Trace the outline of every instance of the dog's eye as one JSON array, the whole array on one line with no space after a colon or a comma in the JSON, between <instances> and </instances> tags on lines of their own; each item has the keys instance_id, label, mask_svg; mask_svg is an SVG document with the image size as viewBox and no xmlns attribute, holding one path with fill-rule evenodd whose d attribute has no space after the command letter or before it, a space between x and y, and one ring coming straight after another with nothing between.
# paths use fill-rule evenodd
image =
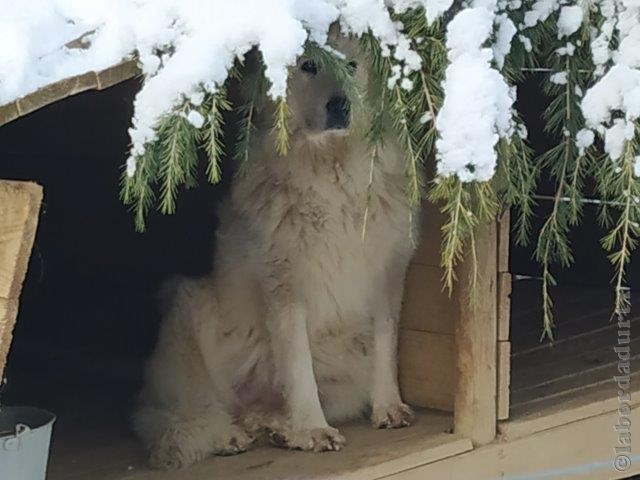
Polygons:
<instances>
[{"instance_id":1,"label":"dog's eye","mask_svg":"<svg viewBox=\"0 0 640 480\"><path fill-rule=\"evenodd\" d=\"M349 61L348 64L349 68L353 71L357 70L358 65L356 61Z\"/></svg>"},{"instance_id":2,"label":"dog's eye","mask_svg":"<svg viewBox=\"0 0 640 480\"><path fill-rule=\"evenodd\" d=\"M311 75L316 75L318 72L318 67L316 63L314 61L310 60L306 60L306 61L302 63L301 67L300 67L302 71Z\"/></svg>"}]
</instances>

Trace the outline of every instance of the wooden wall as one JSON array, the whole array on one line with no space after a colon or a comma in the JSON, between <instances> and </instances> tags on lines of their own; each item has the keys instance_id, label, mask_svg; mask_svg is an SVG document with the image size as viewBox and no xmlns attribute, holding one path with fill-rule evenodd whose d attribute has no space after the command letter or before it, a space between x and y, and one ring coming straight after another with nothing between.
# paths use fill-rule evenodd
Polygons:
<instances>
[{"instance_id":1,"label":"wooden wall","mask_svg":"<svg viewBox=\"0 0 640 480\"><path fill-rule=\"evenodd\" d=\"M454 332L456 323L460 310L457 289L451 297L442 288L442 277L443 271L440 265L441 226L444 218L436 206L425 200L421 215L421 232L420 241L407 273L403 306L399 335L399 378L403 399L412 405L428 407L449 411L453 410L457 375Z\"/></svg>"},{"instance_id":2,"label":"wooden wall","mask_svg":"<svg viewBox=\"0 0 640 480\"><path fill-rule=\"evenodd\" d=\"M440 266L441 226L445 218L433 204L426 201L422 212L420 242L407 274L404 301L399 336L399 379L404 400L413 405L455 412L456 429L477 443L486 443L495 437L497 419L507 419L509 410L510 345L509 329L511 278L508 272L509 238L509 217L507 212L497 223L481 226L477 234L476 243L480 279L478 301L472 306L469 301L470 292L466 280L469 276L470 262L462 262L458 274L459 279L452 296L442 289L442 270Z\"/></svg>"}]
</instances>

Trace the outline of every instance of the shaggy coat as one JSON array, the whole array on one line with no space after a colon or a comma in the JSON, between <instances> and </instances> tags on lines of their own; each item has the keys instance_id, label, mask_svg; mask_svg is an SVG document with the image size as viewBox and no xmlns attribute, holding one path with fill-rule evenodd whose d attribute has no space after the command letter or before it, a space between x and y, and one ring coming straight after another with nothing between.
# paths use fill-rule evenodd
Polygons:
<instances>
[{"instance_id":1,"label":"shaggy coat","mask_svg":"<svg viewBox=\"0 0 640 480\"><path fill-rule=\"evenodd\" d=\"M133 425L150 452L150 461L155 467L172 468L185 466L211 454L233 454L246 450L259 432L267 432L274 443L289 448L320 451L340 449L346 441L332 425L368 413L374 427L398 427L410 424L411 410L401 401L397 381L396 358L397 330L406 268L413 250L411 212L406 193L405 160L393 139L388 138L377 162L372 162L371 149L356 128L328 128L328 110L331 100L341 93L334 79L305 65L289 80L291 147L287 156L275 154L269 126L260 127L252 151L250 168L236 178L230 198L220 207L220 223L214 272L205 278L176 280L166 292L169 302L155 351L149 360L144 387ZM366 72L357 72L358 81L366 83Z\"/></svg>"}]
</instances>

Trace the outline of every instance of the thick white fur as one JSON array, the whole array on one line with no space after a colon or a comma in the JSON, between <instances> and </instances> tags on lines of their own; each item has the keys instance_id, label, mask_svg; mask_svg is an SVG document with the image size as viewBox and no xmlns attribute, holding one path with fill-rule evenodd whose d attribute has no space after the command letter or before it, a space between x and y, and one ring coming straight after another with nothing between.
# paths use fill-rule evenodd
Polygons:
<instances>
[{"instance_id":1,"label":"thick white fur","mask_svg":"<svg viewBox=\"0 0 640 480\"><path fill-rule=\"evenodd\" d=\"M338 92L336 83L320 73L314 77L299 71L290 82L292 145L288 156L275 154L269 127L260 128L248 170L235 181L230 200L221 206L215 269L209 277L176 281L170 290L170 302L156 348L148 364L145 385L133 425L150 452L151 464L162 468L183 467L211 454L233 454L247 449L256 430L267 427L274 442L286 447L320 451L340 449L345 440L331 425L369 412L375 427L397 427L409 424L412 412L401 401L397 384L396 359L397 329L405 273L412 251L410 209L405 191L405 160L391 137L374 166L370 188L371 151L363 137L352 130L323 130L327 99ZM364 214L368 203L368 220L364 240L362 234Z\"/></svg>"}]
</instances>

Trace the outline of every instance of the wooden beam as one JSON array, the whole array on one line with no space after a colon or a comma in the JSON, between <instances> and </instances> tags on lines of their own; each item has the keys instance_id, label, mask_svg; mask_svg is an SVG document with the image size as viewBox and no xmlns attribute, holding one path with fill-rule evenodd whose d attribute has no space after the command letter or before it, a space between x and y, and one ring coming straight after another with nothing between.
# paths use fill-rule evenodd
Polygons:
<instances>
[{"instance_id":1,"label":"wooden beam","mask_svg":"<svg viewBox=\"0 0 640 480\"><path fill-rule=\"evenodd\" d=\"M36 183L4 181L0 181L0 379L2 377L11 341L18 309L19 298L26 272L38 221L38 215L42 198L42 188Z\"/></svg>"},{"instance_id":2,"label":"wooden beam","mask_svg":"<svg viewBox=\"0 0 640 480\"><path fill-rule=\"evenodd\" d=\"M0 106L0 126L10 122L55 102L88 90L101 90L122 82L140 74L136 60L126 60L100 71L92 71L64 79L46 86L13 102Z\"/></svg>"},{"instance_id":3,"label":"wooden beam","mask_svg":"<svg viewBox=\"0 0 640 480\"><path fill-rule=\"evenodd\" d=\"M583 420L563 424L554 428L513 440L496 441L491 444L459 455L384 477L385 480L466 479L568 479L593 480L635 478L640 472L640 464L637 460L637 450L633 450L631 466L625 471L619 471L614 468L614 448L621 445L618 441L618 432L613 428L619 420L619 412L614 411ZM632 428L640 422L640 411L634 407L630 416Z\"/></svg>"},{"instance_id":4,"label":"wooden beam","mask_svg":"<svg viewBox=\"0 0 640 480\"><path fill-rule=\"evenodd\" d=\"M475 295L475 301L471 299L471 285L469 281L472 271L472 262L468 254L459 269L460 289L460 313L455 331L458 377L454 407L454 429L456 433L468 438L476 445L488 444L495 438L497 418L497 275L497 222L489 222L478 228L475 242L477 258L478 277Z\"/></svg>"}]
</instances>

